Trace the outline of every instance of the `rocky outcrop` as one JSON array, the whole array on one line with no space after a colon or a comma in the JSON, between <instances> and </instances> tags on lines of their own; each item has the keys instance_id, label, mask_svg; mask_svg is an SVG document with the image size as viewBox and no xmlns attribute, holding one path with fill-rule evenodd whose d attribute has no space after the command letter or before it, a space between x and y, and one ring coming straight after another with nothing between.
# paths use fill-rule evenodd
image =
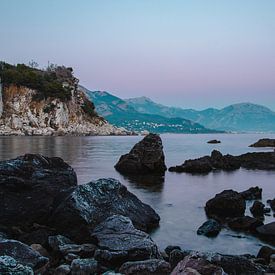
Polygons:
<instances>
[{"instance_id":1,"label":"rocky outcrop","mask_svg":"<svg viewBox=\"0 0 275 275\"><path fill-rule=\"evenodd\" d=\"M246 190L242 192L240 192L241 196L246 200L251 200L262 199L262 189L257 186L256 187L252 187L247 190Z\"/></svg>"},{"instance_id":2,"label":"rocky outcrop","mask_svg":"<svg viewBox=\"0 0 275 275\"><path fill-rule=\"evenodd\" d=\"M265 206L262 202L258 201L254 201L253 205L250 207L250 211L254 217L260 217L264 215L265 211Z\"/></svg>"},{"instance_id":3,"label":"rocky outcrop","mask_svg":"<svg viewBox=\"0 0 275 275\"><path fill-rule=\"evenodd\" d=\"M180 172L193 173L208 173L215 170L225 170L227 171L239 169L241 167L248 169L271 170L275 170L275 152L258 152L248 153L238 156L226 155L222 155L219 151L215 150L211 152L211 156L206 156L196 159L190 160L186 160L182 165L174 166L170 167L168 171L182 173Z\"/></svg>"},{"instance_id":4,"label":"rocky outcrop","mask_svg":"<svg viewBox=\"0 0 275 275\"><path fill-rule=\"evenodd\" d=\"M161 139L159 135L153 134L149 134L142 140L135 145L128 154L122 155L119 160L115 166L116 170L124 174L150 174L148 173L162 174L166 171L165 158Z\"/></svg>"},{"instance_id":5,"label":"rocky outcrop","mask_svg":"<svg viewBox=\"0 0 275 275\"><path fill-rule=\"evenodd\" d=\"M221 218L225 218L230 217L230 218L243 216L246 208L246 204L244 199L243 198L238 192L231 190L224 190L224 191L220 193L215 195L216 196L208 201L207 202L205 208L206 214L210 217L214 218L216 217Z\"/></svg>"},{"instance_id":6,"label":"rocky outcrop","mask_svg":"<svg viewBox=\"0 0 275 275\"><path fill-rule=\"evenodd\" d=\"M95 228L93 232L93 237L97 238L99 250L96 251L95 256L96 259L105 266L116 267L120 266L123 262L127 261L134 261L150 259L155 258L160 258L160 254L157 246L149 236L148 234L142 231L136 229L129 218L119 215L115 215L108 218L97 226Z\"/></svg>"},{"instance_id":7,"label":"rocky outcrop","mask_svg":"<svg viewBox=\"0 0 275 275\"><path fill-rule=\"evenodd\" d=\"M69 236L75 238L79 241L91 241L90 230L94 229L96 225L103 221L107 218L116 214L125 216L130 218L135 226L139 229L147 231L157 226L158 226L160 218L154 210L150 206L143 203L133 194L128 191L127 188L118 181L114 179L100 179L100 180L77 186L72 193L63 200L55 210L52 215L51 224L61 232L65 232Z\"/></svg>"},{"instance_id":8,"label":"rocky outcrop","mask_svg":"<svg viewBox=\"0 0 275 275\"><path fill-rule=\"evenodd\" d=\"M213 219L210 219L204 223L198 228L197 233L199 235L203 235L209 237L214 237L218 235L221 230L221 226L217 221Z\"/></svg>"},{"instance_id":9,"label":"rocky outcrop","mask_svg":"<svg viewBox=\"0 0 275 275\"><path fill-rule=\"evenodd\" d=\"M275 147L275 139L263 138L264 139L259 139L258 141L253 144L252 144L248 147Z\"/></svg>"}]
</instances>

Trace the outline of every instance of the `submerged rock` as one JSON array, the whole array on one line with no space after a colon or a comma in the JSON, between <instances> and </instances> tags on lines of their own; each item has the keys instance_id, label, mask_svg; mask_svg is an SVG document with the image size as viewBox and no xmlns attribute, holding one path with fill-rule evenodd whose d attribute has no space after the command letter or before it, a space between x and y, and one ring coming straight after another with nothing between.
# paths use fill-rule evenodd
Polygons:
<instances>
[{"instance_id":1,"label":"submerged rock","mask_svg":"<svg viewBox=\"0 0 275 275\"><path fill-rule=\"evenodd\" d=\"M170 274L170 264L163 260L155 259L148 259L150 260L141 261L127 262L122 265L119 270L120 273L127 275L166 275Z\"/></svg>"},{"instance_id":2,"label":"submerged rock","mask_svg":"<svg viewBox=\"0 0 275 275\"><path fill-rule=\"evenodd\" d=\"M252 144L248 147L275 147L275 139L263 138L264 139L259 139L258 141L253 144Z\"/></svg>"},{"instance_id":3,"label":"submerged rock","mask_svg":"<svg viewBox=\"0 0 275 275\"><path fill-rule=\"evenodd\" d=\"M105 266L109 266L114 267L120 266L123 262L128 261L134 261L150 259L155 258L160 258L160 254L157 246L153 241L148 234L142 231L135 229L130 219L126 217L119 215L115 215L108 218L104 221L98 225L96 227L92 235L98 240L98 246L100 250L96 251L95 257L99 262Z\"/></svg>"},{"instance_id":4,"label":"submerged rock","mask_svg":"<svg viewBox=\"0 0 275 275\"><path fill-rule=\"evenodd\" d=\"M201 225L197 231L197 234L200 235L204 235L208 237L214 237L218 235L221 230L221 226L217 221L213 219L209 219L209 220L205 222Z\"/></svg>"},{"instance_id":5,"label":"submerged rock","mask_svg":"<svg viewBox=\"0 0 275 275\"><path fill-rule=\"evenodd\" d=\"M244 216L245 208L246 210L246 205L245 201L241 195L237 192L232 190L224 190L224 191L220 193L215 195L216 196L208 201L207 202L205 208L206 214L210 217L214 218L217 217L221 218L234 217L239 217Z\"/></svg>"},{"instance_id":6,"label":"submerged rock","mask_svg":"<svg viewBox=\"0 0 275 275\"><path fill-rule=\"evenodd\" d=\"M142 140L135 145L128 154L122 155L119 160L115 166L116 170L124 174L141 174L139 173L146 174L150 173L163 174L167 169L165 163L165 158L161 138L156 134L149 134Z\"/></svg>"},{"instance_id":7,"label":"submerged rock","mask_svg":"<svg viewBox=\"0 0 275 275\"><path fill-rule=\"evenodd\" d=\"M160 218L156 212L148 205L143 203L133 194L128 191L127 188L118 181L114 179L100 179L100 180L77 186L73 192L64 200L59 205L54 212L52 216L52 224L61 232L67 232L65 233L78 241L84 242L91 241L91 236L90 231L94 229L98 224L106 219L106 218L116 214L122 215L130 218L135 226L139 229L146 231L158 226Z\"/></svg>"}]
</instances>

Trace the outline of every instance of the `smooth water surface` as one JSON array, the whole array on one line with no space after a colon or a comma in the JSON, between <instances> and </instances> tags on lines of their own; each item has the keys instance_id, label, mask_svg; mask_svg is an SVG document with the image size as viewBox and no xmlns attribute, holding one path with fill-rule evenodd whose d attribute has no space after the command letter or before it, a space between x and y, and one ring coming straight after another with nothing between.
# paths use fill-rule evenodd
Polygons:
<instances>
[{"instance_id":1,"label":"smooth water surface","mask_svg":"<svg viewBox=\"0 0 275 275\"><path fill-rule=\"evenodd\" d=\"M167 172L163 180L154 178L142 177L128 179L119 174L113 167L121 155L127 153L135 143L143 138L138 136L130 136L118 137L0 137L0 159L3 160L16 157L26 153L39 153L48 156L60 156L74 168L78 176L78 183L82 184L99 178L110 177L118 179L143 201L149 204L157 211L161 218L160 227L152 233L152 237L162 249L169 245L179 245L184 249L192 249L225 253L238 254L247 253L256 254L263 243L252 236L224 229L215 239L197 235L196 230L206 219L204 208L205 203L216 194L226 189L233 189L237 191L242 191L257 185L263 188L263 203L275 197L275 172L246 170L242 169L232 172L216 172L203 175L178 174ZM275 138L273 134L256 134L172 135L167 134L162 136L167 166L181 164L184 160L210 154L213 149L219 149L222 153L241 154L250 151L263 151L274 150L269 148L261 149L251 148L247 146L261 138L266 137ZM213 138L221 140L221 144L211 145L206 142ZM265 217L265 223L274 220L273 216ZM250 215L249 210L250 202L247 206L247 214Z\"/></svg>"}]
</instances>

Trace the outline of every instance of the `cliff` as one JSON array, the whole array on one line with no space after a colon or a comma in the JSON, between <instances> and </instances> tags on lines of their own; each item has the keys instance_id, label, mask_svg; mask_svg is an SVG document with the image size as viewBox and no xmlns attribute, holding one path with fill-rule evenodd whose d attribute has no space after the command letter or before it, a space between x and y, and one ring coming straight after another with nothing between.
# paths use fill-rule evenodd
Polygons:
<instances>
[{"instance_id":1,"label":"cliff","mask_svg":"<svg viewBox=\"0 0 275 275\"><path fill-rule=\"evenodd\" d=\"M78 87L78 80L73 76L71 68L60 67L56 67L48 71L37 70L24 65L22 70L22 65L12 66L2 62L0 73L2 80L0 91L0 135L118 135L129 134L125 129L114 127L96 113L94 105Z\"/></svg>"}]
</instances>

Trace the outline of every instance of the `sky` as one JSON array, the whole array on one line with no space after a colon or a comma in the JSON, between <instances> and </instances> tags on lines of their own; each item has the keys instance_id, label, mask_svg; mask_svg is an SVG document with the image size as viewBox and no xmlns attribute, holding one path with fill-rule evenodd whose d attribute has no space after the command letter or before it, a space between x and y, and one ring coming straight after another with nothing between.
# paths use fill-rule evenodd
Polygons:
<instances>
[{"instance_id":1,"label":"sky","mask_svg":"<svg viewBox=\"0 0 275 275\"><path fill-rule=\"evenodd\" d=\"M0 0L0 59L13 64L24 63L34 60L44 68L48 62L73 67L76 77L80 78L80 83L90 90L101 90L108 91L122 98L147 96L160 103L173 106L201 109L209 107L216 107L220 108L233 103L248 102L263 104L275 110L275 0L114 0Z\"/></svg>"}]
</instances>

